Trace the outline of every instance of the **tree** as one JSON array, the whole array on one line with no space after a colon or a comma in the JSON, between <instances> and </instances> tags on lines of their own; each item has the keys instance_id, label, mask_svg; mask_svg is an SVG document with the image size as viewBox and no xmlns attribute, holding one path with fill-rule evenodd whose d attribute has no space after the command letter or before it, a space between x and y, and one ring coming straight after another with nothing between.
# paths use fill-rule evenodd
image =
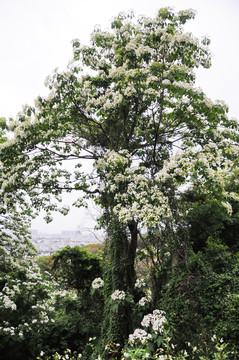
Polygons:
<instances>
[{"instance_id":1,"label":"tree","mask_svg":"<svg viewBox=\"0 0 239 360\"><path fill-rule=\"evenodd\" d=\"M53 260L52 261L52 256L41 256L36 259L36 262L40 269L42 274L44 274L46 272L50 272L52 266Z\"/></svg>"},{"instance_id":2,"label":"tree","mask_svg":"<svg viewBox=\"0 0 239 360\"><path fill-rule=\"evenodd\" d=\"M50 91L49 98L38 97L35 107L27 107L11 126L16 136L1 147L1 160L4 170L1 180L3 192L30 202L36 209L45 208L48 221L52 210L57 209L57 204L53 202L53 195L59 202L62 191L80 190L81 197L75 201L74 206L82 206L90 196L102 207L102 216L99 222L107 231L107 247L105 252L108 264L105 276L107 284L105 312L106 322L103 328L104 344L113 339L123 344L132 328L130 305L120 308L117 313L112 311L107 298L117 289L133 293L135 280L135 260L138 237L145 233L144 241L153 262L153 267L158 268L159 251L168 243L171 247L172 265L176 261L181 248L187 244L179 240L179 228L187 208L180 195L186 187L206 193L210 192L219 202L227 206L229 197L236 194L226 190L227 174L239 164L233 162L238 152L238 123L227 116L228 108L221 102L213 103L201 90L195 87L194 69L202 66L206 68L210 66L209 40L205 37L201 42L191 34L183 32L183 25L196 14L191 10L181 11L175 15L169 7L160 10L155 18L140 17L135 19L133 13L121 14L111 22L111 31L94 30L90 46L81 46L78 40L73 41L74 58L66 72L60 73L56 72L46 81ZM82 159L93 161L94 169L91 175L80 171ZM63 165L66 160L75 160L75 171L67 171ZM64 214L68 211L64 207L59 210Z\"/></svg>"},{"instance_id":3,"label":"tree","mask_svg":"<svg viewBox=\"0 0 239 360\"><path fill-rule=\"evenodd\" d=\"M60 350L64 351L67 347L75 351L85 352L89 343L89 338L99 337L100 331L100 326L102 318L103 297L98 294L91 294L91 287L93 280L102 276L102 265L99 256L92 254L86 250L77 246L73 247L66 246L66 247L52 255L53 263L50 271L61 288L76 291L77 295L77 299L73 301L69 299L61 299L59 303L59 313L56 319L55 326L52 330L51 338L52 336L51 346L54 346L57 351L59 351L59 338L61 338L61 343L66 346Z\"/></svg>"},{"instance_id":4,"label":"tree","mask_svg":"<svg viewBox=\"0 0 239 360\"><path fill-rule=\"evenodd\" d=\"M35 262L35 252L31 244L26 238L22 239L22 233L15 237L10 227L7 238L2 231L0 251L0 313L1 320L0 331L0 359L23 359L21 358L31 359L39 354L44 341L44 337L48 331L54 319L55 314L54 303L54 292L55 288L54 284L40 274L40 270Z\"/></svg>"},{"instance_id":5,"label":"tree","mask_svg":"<svg viewBox=\"0 0 239 360\"><path fill-rule=\"evenodd\" d=\"M204 245L204 249L196 253L192 251L188 252L187 265L179 263L175 266L175 270L173 274L168 274L167 282L162 285L158 302L158 306L166 311L168 320L174 330L174 340L179 348L184 349L187 342L195 345L210 358L210 339L215 334L227 343L227 349L233 351L230 357L232 359L236 359L238 355L238 323L237 316L239 283L238 278L238 257L226 246L222 244L220 239L209 237Z\"/></svg>"},{"instance_id":6,"label":"tree","mask_svg":"<svg viewBox=\"0 0 239 360\"><path fill-rule=\"evenodd\" d=\"M100 258L96 255L90 253L86 250L82 249L78 246L72 247L68 246L58 251L53 255L53 264L51 270L55 277L57 281L67 288L70 289L75 288L79 293L81 292L85 293L89 292L92 283L95 278L102 276L102 271L101 267ZM86 296L87 294L82 295Z\"/></svg>"}]
</instances>

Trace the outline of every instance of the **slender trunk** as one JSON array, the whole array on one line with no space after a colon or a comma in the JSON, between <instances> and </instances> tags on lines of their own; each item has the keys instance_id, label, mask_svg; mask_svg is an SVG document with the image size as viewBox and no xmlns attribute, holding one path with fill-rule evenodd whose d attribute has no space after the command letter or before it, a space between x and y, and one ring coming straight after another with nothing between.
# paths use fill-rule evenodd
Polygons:
<instances>
[{"instance_id":1,"label":"slender trunk","mask_svg":"<svg viewBox=\"0 0 239 360\"><path fill-rule=\"evenodd\" d=\"M127 267L126 269L128 288L130 292L133 292L134 287L136 279L135 264L135 260L137 247L138 239L138 232L137 223L133 220L128 226L130 232L130 236L128 252Z\"/></svg>"},{"instance_id":2,"label":"slender trunk","mask_svg":"<svg viewBox=\"0 0 239 360\"><path fill-rule=\"evenodd\" d=\"M112 293L116 290L122 290L128 293L132 293L134 288L136 278L135 269L135 260L137 245L137 223L133 221L128 225L128 230L125 225L119 223L118 219L115 218L111 220L108 226L108 236L109 236L107 244L107 263L105 280L106 292L104 314L104 322L102 328L102 344L106 345L111 341L118 343L123 347L128 338L129 334L133 331L132 318L133 313L131 303L125 301L120 304L117 310L112 310L112 305L110 299ZM106 353L104 358L108 358Z\"/></svg>"}]
</instances>

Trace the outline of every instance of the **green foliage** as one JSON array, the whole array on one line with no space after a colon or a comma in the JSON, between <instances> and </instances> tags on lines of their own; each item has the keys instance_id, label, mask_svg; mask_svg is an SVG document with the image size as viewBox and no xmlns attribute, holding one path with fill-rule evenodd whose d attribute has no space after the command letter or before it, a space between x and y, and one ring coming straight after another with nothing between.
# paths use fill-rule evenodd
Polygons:
<instances>
[{"instance_id":1,"label":"green foliage","mask_svg":"<svg viewBox=\"0 0 239 360\"><path fill-rule=\"evenodd\" d=\"M100 259L98 255L92 254L86 250L76 246L72 248L69 246L67 246L61 250L57 251L52 257L53 263L51 270L55 277L57 281L61 283L62 286L71 289L73 288L78 290L78 292L89 292L90 287L93 280L98 277L102 275L102 269Z\"/></svg>"},{"instance_id":2,"label":"green foliage","mask_svg":"<svg viewBox=\"0 0 239 360\"><path fill-rule=\"evenodd\" d=\"M83 246L82 249L84 249L94 254L103 254L104 248L104 244L100 244L99 243L95 244L88 244Z\"/></svg>"},{"instance_id":3,"label":"green foliage","mask_svg":"<svg viewBox=\"0 0 239 360\"><path fill-rule=\"evenodd\" d=\"M8 128L7 123L5 118L0 118L0 143L2 143L6 141L7 140L6 131Z\"/></svg>"},{"instance_id":4,"label":"green foliage","mask_svg":"<svg viewBox=\"0 0 239 360\"><path fill-rule=\"evenodd\" d=\"M44 277L40 274L40 270L36 264L30 245L14 243L13 238L6 248L1 247L0 260L1 271L0 284L0 314L2 321L0 328L0 347L1 353L0 358L19 359L33 359L44 349L45 356L50 356L57 351L63 353L66 348L70 348L75 351L85 351L90 336L99 336L103 302L103 298L98 296L90 296L89 289L92 277L101 273L100 261L98 257L78 248L72 250L68 248L63 251L64 257L73 258L74 267L65 272L69 281L64 280L61 287L57 284L44 273ZM77 289L81 296L77 296L77 291L62 291L62 287L73 288L73 284L79 287ZM72 283L71 279L78 276L81 270L81 276L88 276L81 281ZM59 268L61 254L57 253ZM64 260L60 263L63 267Z\"/></svg>"},{"instance_id":5,"label":"green foliage","mask_svg":"<svg viewBox=\"0 0 239 360\"><path fill-rule=\"evenodd\" d=\"M43 272L50 272L51 270L51 266L52 268L53 261L51 256L41 256L36 259L36 262L40 269L43 274L45 273Z\"/></svg>"},{"instance_id":6,"label":"green foliage","mask_svg":"<svg viewBox=\"0 0 239 360\"><path fill-rule=\"evenodd\" d=\"M87 251L77 246L72 248L68 246L58 251L52 257L52 265L50 270L61 288L71 290L76 290L74 296L67 296L67 292L63 291L57 296L55 305L56 313L55 321L51 328L46 341L47 346L44 351L50 356L57 352L63 353L66 348L82 353L86 351L88 341L90 337L99 336L102 313L103 301L103 297L95 295L91 296L90 289L92 281L97 277L101 276L102 272L102 267L100 257Z\"/></svg>"},{"instance_id":7,"label":"green foliage","mask_svg":"<svg viewBox=\"0 0 239 360\"><path fill-rule=\"evenodd\" d=\"M98 337L100 333L100 329L102 308L103 303L101 298L93 297L88 296L85 300L81 297L71 297L63 292L57 296L56 303L56 313L55 320L47 334L47 338L44 338L44 353L49 356L57 352L62 354L67 349L71 349L72 352L82 353L90 355L92 351L89 346L88 348L89 338L97 336Z\"/></svg>"},{"instance_id":8,"label":"green foliage","mask_svg":"<svg viewBox=\"0 0 239 360\"><path fill-rule=\"evenodd\" d=\"M54 290L54 284L47 279L43 279L39 269L34 260L32 248L29 244L14 240L6 245L6 241L1 247L0 260L1 273L0 278L0 316L1 320L0 331L0 358L3 359L30 359L34 358L44 343L43 339L47 333L50 325L54 319L54 302L52 298L52 294Z\"/></svg>"},{"instance_id":9,"label":"green foliage","mask_svg":"<svg viewBox=\"0 0 239 360\"><path fill-rule=\"evenodd\" d=\"M205 350L204 346L208 343L213 334L217 334L229 343L229 349L239 351L237 341L238 336L237 303L236 299L239 291L238 272L238 260L234 254L224 245L220 244L215 240L210 237L204 250L197 253L191 252L187 261L187 266L176 266L169 281L165 286L161 294L160 306L170 315L168 319L174 328L174 340L179 346L183 347L185 343L189 342L198 346Z\"/></svg>"},{"instance_id":10,"label":"green foliage","mask_svg":"<svg viewBox=\"0 0 239 360\"><path fill-rule=\"evenodd\" d=\"M117 219L113 219L108 227L109 237L107 240L108 246L105 252L105 285L104 289L105 305L101 333L101 341L99 342L99 346L104 355L107 356L108 352L103 348L111 341L121 344L119 350L121 349L129 334L132 330L132 305L130 301L120 301L112 302L111 295L119 289L130 294L132 292L136 278L134 266L134 255L131 259L128 255L129 245L127 237L127 231L126 227L121 227ZM137 250L132 247L132 251Z\"/></svg>"},{"instance_id":11,"label":"green foliage","mask_svg":"<svg viewBox=\"0 0 239 360\"><path fill-rule=\"evenodd\" d=\"M42 360L40 359L49 360L77 360L82 358L82 354L77 354L77 352L73 352L69 349L68 350L67 348L61 356L58 352L55 353L51 356L46 355L44 351L41 351L41 353L39 357L37 357L37 360Z\"/></svg>"},{"instance_id":12,"label":"green foliage","mask_svg":"<svg viewBox=\"0 0 239 360\"><path fill-rule=\"evenodd\" d=\"M190 237L193 249L196 252L203 249L206 245L208 237L218 238L234 252L236 253L239 249L239 240L238 236L239 232L239 222L238 218L239 208L239 204L238 200L231 199L228 205L231 206L231 213L229 213L227 208L221 202L209 195L193 193L190 191L183 195L189 209L186 217L189 224L189 237ZM234 190L236 190L234 185Z\"/></svg>"}]
</instances>

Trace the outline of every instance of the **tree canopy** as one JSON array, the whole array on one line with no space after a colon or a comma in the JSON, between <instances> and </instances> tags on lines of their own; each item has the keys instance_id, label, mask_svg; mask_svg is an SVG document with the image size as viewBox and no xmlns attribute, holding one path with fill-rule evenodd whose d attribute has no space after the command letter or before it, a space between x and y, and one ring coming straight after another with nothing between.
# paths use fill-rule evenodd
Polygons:
<instances>
[{"instance_id":1,"label":"tree canopy","mask_svg":"<svg viewBox=\"0 0 239 360\"><path fill-rule=\"evenodd\" d=\"M58 251L52 256L53 264L51 270L58 282L61 282L65 287L70 289L74 288L81 292L89 292L92 283L94 279L102 275L101 273L102 271L99 257L97 255L89 253L88 251L77 246L76 245L73 249L68 246Z\"/></svg>"}]
</instances>

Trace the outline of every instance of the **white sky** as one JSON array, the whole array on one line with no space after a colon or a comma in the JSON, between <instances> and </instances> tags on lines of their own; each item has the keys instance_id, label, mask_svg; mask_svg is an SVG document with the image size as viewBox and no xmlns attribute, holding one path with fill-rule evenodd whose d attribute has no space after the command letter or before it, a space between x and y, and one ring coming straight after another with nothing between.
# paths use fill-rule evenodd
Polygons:
<instances>
[{"instance_id":1,"label":"white sky","mask_svg":"<svg viewBox=\"0 0 239 360\"><path fill-rule=\"evenodd\" d=\"M71 41L77 37L81 43L88 43L90 35L95 25L99 24L104 28L110 27L110 20L121 11L134 10L136 15L154 16L159 8L171 5L176 11L191 8L197 10L196 19L189 22L185 28L199 38L207 34L212 41L210 47L213 54L213 60L211 69L198 71L197 83L212 100L219 99L224 100L229 106L231 116L239 118L238 95L239 71L238 61L239 53L239 0L123 0L119 1L103 0L0 0L0 117L14 117L24 104L33 104L33 100L39 95L44 95L48 93L44 85L44 80L56 67L64 69L72 56L72 50ZM33 227L40 231L53 232L58 232L65 229L74 230L79 226L91 225L87 215L81 211L74 210L67 218L57 214L53 223L47 225L40 219L34 221Z\"/></svg>"}]
</instances>

